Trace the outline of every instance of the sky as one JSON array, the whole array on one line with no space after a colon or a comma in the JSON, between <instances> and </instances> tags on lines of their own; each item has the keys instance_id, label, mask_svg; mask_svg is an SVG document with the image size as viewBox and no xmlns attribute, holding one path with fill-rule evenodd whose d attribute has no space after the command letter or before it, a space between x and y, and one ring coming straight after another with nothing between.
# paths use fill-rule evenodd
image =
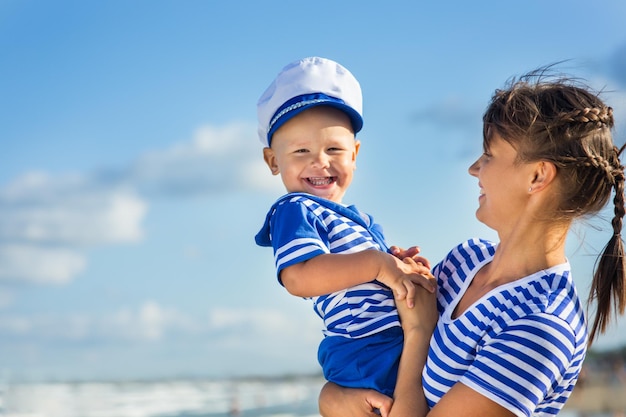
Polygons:
<instances>
[{"instance_id":1,"label":"sky","mask_svg":"<svg viewBox=\"0 0 626 417\"><path fill-rule=\"evenodd\" d=\"M343 201L370 213L383 227L389 243L405 247L416 245L435 264L456 244L470 237L498 238L474 218L479 188L466 169L482 151L481 116L494 90L503 86L508 79L543 65L560 62L559 70L588 81L616 111L615 142L626 143L626 2L619 0L580 1L388 1L384 2L330 1L303 2L118 0L86 1L0 0L0 380L50 380L244 376L318 372L317 346L322 337L321 324L308 301L291 296L276 281L271 249L257 247L253 240L270 206L284 191L278 177L273 177L262 160L262 146L256 134L256 101L283 66L297 59L315 55L334 59L348 68L361 83L364 99L364 126L354 182ZM568 254L581 298L586 301L595 255L610 238L610 211L597 218L576 224L568 240ZM593 347L607 350L626 344L626 318L622 317Z\"/></svg>"}]
</instances>

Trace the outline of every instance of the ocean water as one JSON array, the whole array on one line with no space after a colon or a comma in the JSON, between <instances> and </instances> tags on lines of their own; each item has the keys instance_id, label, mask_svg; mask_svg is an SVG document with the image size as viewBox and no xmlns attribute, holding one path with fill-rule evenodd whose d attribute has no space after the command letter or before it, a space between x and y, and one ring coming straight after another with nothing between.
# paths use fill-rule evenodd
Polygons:
<instances>
[{"instance_id":1,"label":"ocean water","mask_svg":"<svg viewBox=\"0 0 626 417\"><path fill-rule=\"evenodd\" d=\"M186 380L94 382L56 382L4 384L0 392L0 416L5 417L309 417L318 416L317 397L325 380L318 377L299 377L282 379L256 379L224 380L194 379Z\"/></svg>"},{"instance_id":2,"label":"ocean water","mask_svg":"<svg viewBox=\"0 0 626 417\"><path fill-rule=\"evenodd\" d=\"M0 384L0 417L319 417L317 399L324 380L320 377L293 377L278 379L193 379L145 381L12 383ZM561 411L559 417L605 417L624 416L624 414L583 414L570 409Z\"/></svg>"}]
</instances>

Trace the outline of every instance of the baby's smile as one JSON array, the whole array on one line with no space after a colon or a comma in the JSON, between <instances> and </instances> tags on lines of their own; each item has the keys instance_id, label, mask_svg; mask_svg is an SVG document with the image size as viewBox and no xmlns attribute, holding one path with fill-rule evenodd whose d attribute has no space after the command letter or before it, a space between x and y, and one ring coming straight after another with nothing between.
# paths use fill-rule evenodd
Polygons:
<instances>
[{"instance_id":1,"label":"baby's smile","mask_svg":"<svg viewBox=\"0 0 626 417\"><path fill-rule=\"evenodd\" d=\"M308 177L306 180L310 183L315 186L319 186L328 185L336 181L336 177Z\"/></svg>"}]
</instances>

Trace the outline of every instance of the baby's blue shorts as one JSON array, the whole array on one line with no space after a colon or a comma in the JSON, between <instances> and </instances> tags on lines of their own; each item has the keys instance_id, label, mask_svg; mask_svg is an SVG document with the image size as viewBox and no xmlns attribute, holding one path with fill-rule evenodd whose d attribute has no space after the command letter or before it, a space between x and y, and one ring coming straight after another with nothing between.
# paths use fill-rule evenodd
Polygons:
<instances>
[{"instance_id":1,"label":"baby's blue shorts","mask_svg":"<svg viewBox=\"0 0 626 417\"><path fill-rule=\"evenodd\" d=\"M388 396L393 396L397 377L398 367L403 345L403 333L400 327L396 326L373 335L355 339L338 336L325 337L318 348L318 360L321 365L326 379L344 387L373 389Z\"/></svg>"}]
</instances>

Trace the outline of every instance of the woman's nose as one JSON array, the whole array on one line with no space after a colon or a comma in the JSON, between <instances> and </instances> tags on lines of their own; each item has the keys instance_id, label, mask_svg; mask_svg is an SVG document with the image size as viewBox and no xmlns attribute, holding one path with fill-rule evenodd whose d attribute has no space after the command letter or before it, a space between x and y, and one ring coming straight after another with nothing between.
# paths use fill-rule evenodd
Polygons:
<instances>
[{"instance_id":1,"label":"woman's nose","mask_svg":"<svg viewBox=\"0 0 626 417\"><path fill-rule=\"evenodd\" d=\"M477 176L480 164L480 159L479 157L476 161L469 166L468 171L471 176Z\"/></svg>"}]
</instances>

